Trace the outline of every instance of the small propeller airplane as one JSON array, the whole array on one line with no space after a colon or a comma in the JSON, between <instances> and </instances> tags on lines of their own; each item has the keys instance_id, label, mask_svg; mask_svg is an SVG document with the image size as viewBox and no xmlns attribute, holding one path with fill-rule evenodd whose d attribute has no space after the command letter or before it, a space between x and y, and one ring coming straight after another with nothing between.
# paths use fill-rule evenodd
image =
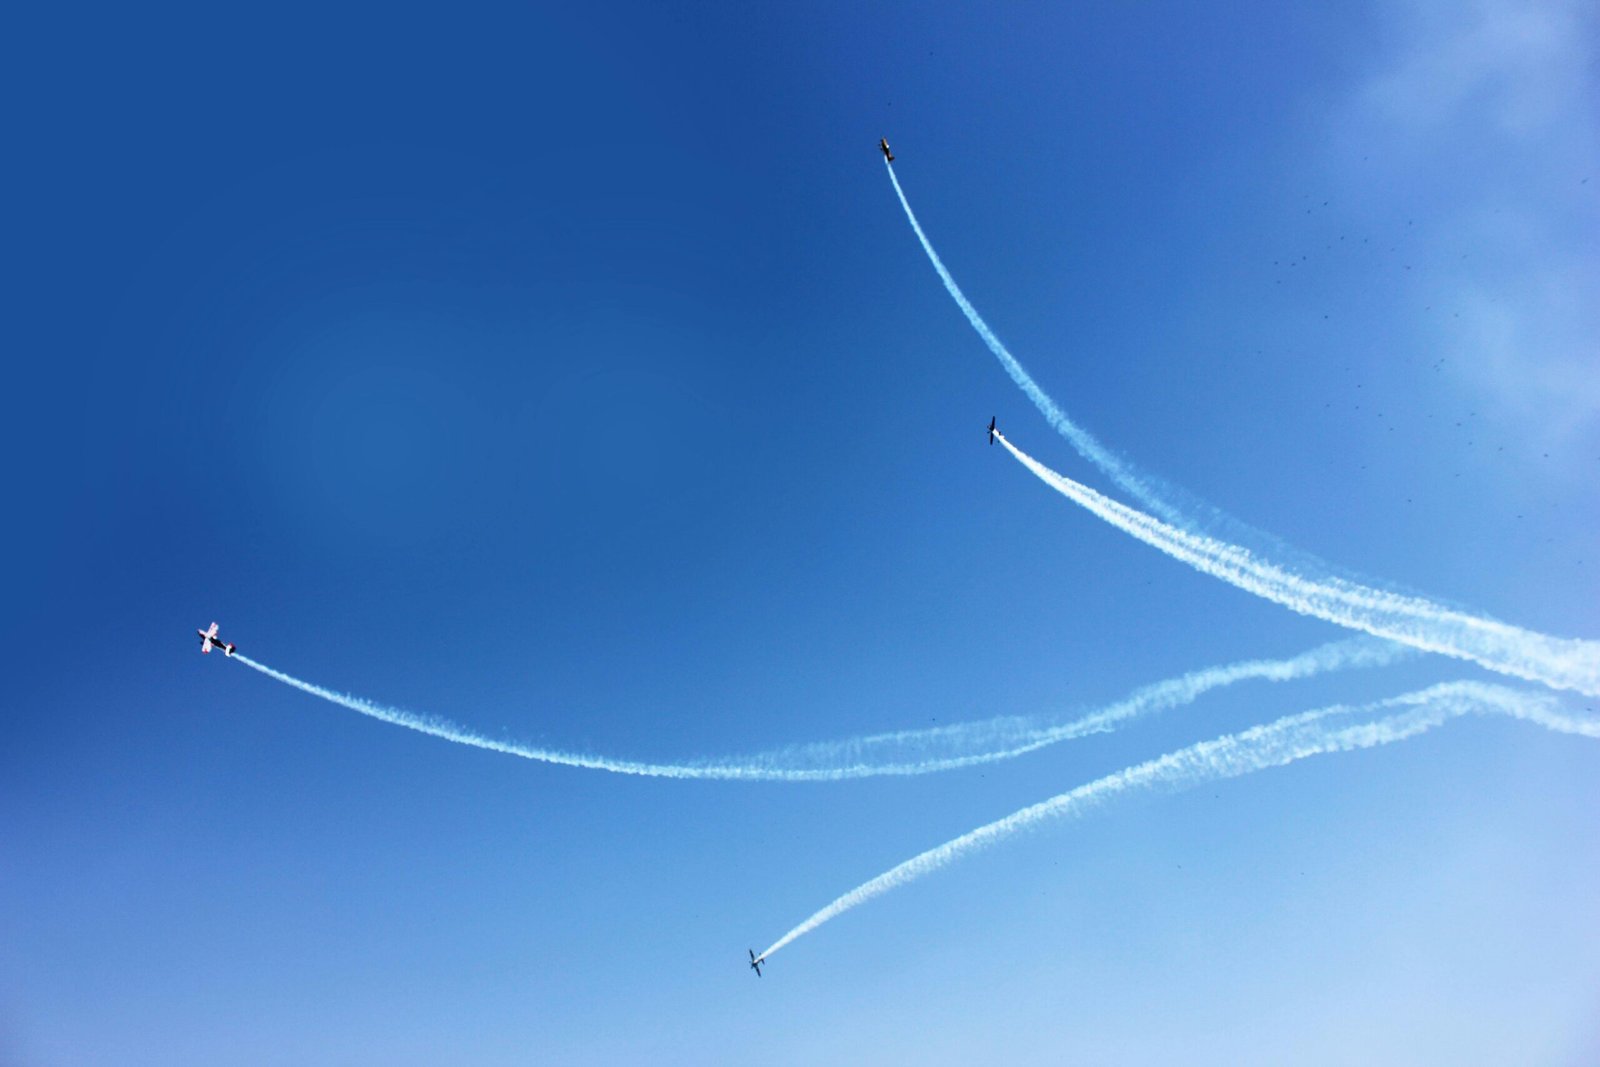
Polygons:
<instances>
[{"instance_id":1,"label":"small propeller airplane","mask_svg":"<svg viewBox=\"0 0 1600 1067\"><path fill-rule=\"evenodd\" d=\"M236 646L232 643L222 641L217 637L218 631L218 623L212 622L208 630L200 630L196 631L201 640L201 651L208 654L213 648L221 649L226 656L230 657L236 652Z\"/></svg>"},{"instance_id":2,"label":"small propeller airplane","mask_svg":"<svg viewBox=\"0 0 1600 1067\"><path fill-rule=\"evenodd\" d=\"M885 157L887 162L891 163L894 162L895 158L886 140L880 137L880 149Z\"/></svg>"},{"instance_id":3,"label":"small propeller airplane","mask_svg":"<svg viewBox=\"0 0 1600 1067\"><path fill-rule=\"evenodd\" d=\"M761 969L761 965L765 962L764 957L757 957L753 951L753 949L749 949L750 959L750 968L755 971L759 978L762 974Z\"/></svg>"},{"instance_id":4,"label":"small propeller airplane","mask_svg":"<svg viewBox=\"0 0 1600 1067\"><path fill-rule=\"evenodd\" d=\"M994 443L997 431L996 428L996 419L992 416L988 429L988 442L991 447Z\"/></svg>"}]
</instances>

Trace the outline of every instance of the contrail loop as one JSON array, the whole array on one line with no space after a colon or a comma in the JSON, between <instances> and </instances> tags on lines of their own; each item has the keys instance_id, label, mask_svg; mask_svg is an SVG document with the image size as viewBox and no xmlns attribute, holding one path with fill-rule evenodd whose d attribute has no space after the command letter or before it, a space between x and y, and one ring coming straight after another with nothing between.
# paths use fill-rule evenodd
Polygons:
<instances>
[{"instance_id":1,"label":"contrail loop","mask_svg":"<svg viewBox=\"0 0 1600 1067\"><path fill-rule=\"evenodd\" d=\"M1243 661L1199 670L1141 688L1121 700L1062 722L1033 718L1007 718L797 746L751 756L681 763L654 763L575 753L490 738L443 718L393 708L310 683L236 653L232 659L297 690L377 720L459 744L545 763L631 775L681 779L807 782L927 774L1013 758L1065 740L1111 730L1140 716L1190 703L1211 690L1251 679L1290 681L1337 669L1383 666L1411 653L1403 646L1367 637L1327 644L1288 659Z\"/></svg>"},{"instance_id":2,"label":"contrail loop","mask_svg":"<svg viewBox=\"0 0 1600 1067\"><path fill-rule=\"evenodd\" d=\"M1164 786L1173 789L1240 776L1320 754L1369 748L1411 738L1465 713L1499 713L1530 721L1549 729L1600 739L1600 720L1572 717L1551 695L1521 692L1485 683L1459 682L1441 684L1361 707L1335 706L1284 717L1274 722L1184 748L1093 781L985 825L921 853L840 896L779 938L759 956L765 959L826 922L874 898L938 870L966 854L995 843L1043 820L1081 814L1088 808L1134 790ZM1372 721L1340 726L1329 725L1330 719L1403 709Z\"/></svg>"}]
</instances>

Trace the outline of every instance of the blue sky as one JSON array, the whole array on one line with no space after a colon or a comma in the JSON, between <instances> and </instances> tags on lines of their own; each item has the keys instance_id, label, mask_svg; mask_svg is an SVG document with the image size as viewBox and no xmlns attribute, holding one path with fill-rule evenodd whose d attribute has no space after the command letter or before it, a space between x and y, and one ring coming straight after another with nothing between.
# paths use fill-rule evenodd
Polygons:
<instances>
[{"instance_id":1,"label":"blue sky","mask_svg":"<svg viewBox=\"0 0 1600 1067\"><path fill-rule=\"evenodd\" d=\"M1204 665L1297 653L1343 634L1184 568L1049 493L981 435L989 416L1043 463L1109 491L1018 393L946 296L902 216L873 144L887 135L911 204L970 299L1059 404L1117 451L1257 527L1354 573L1557 636L1599 638L1600 156L1594 19L1573 3L1301 9L1107 5L692 7L593 4L583 15L375 10L236 16L201 8L28 17L14 27L8 418L8 676L0 760L0 1061L24 1063L847 1062L1589 1062L1600 1055L1600 838L1594 743L1499 719L1466 720L1397 747L1318 759L1041 828L847 914L785 949L758 984L740 962L835 896L929 846L1125 765L1293 712L1462 678L1518 683L1442 657L1282 684L1246 683L1125 729L971 772L823 785L648 781L527 763L376 724L194 649L193 629L215 619L246 654L305 679L521 741L666 761L1008 715L1063 715Z\"/></svg>"}]
</instances>

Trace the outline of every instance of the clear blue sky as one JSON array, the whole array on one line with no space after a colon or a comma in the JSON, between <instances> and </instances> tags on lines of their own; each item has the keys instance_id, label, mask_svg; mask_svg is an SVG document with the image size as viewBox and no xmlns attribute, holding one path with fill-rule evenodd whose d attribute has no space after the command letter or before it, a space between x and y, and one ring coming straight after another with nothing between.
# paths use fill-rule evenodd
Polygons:
<instances>
[{"instance_id":1,"label":"clear blue sky","mask_svg":"<svg viewBox=\"0 0 1600 1067\"><path fill-rule=\"evenodd\" d=\"M1075 510L982 440L990 416L1041 461L1108 489L1032 411L948 300L905 223L874 145L887 135L912 204L965 291L1055 399L1111 446L1248 522L1353 571L1556 635L1600 638L1600 142L1595 19L1577 2L1180 6L586 5L584 15L164 7L11 17L6 225L7 674L0 731L0 1062L26 1064L679 1062L1590 1063L1600 1058L1600 748L1512 721L1466 720L1400 747L1326 758L1041 829L852 912L787 948L758 983L741 961L836 895L930 845L1129 763L1293 711L1489 674L1443 658L1277 686L1243 685L1129 729L968 773L826 785L674 783L541 766L396 730L319 702L195 648L192 631L215 618L245 653L304 678L513 738L642 759L678 759L1002 715L1060 714L1209 663L1296 653L1342 634L1192 572Z\"/></svg>"}]
</instances>

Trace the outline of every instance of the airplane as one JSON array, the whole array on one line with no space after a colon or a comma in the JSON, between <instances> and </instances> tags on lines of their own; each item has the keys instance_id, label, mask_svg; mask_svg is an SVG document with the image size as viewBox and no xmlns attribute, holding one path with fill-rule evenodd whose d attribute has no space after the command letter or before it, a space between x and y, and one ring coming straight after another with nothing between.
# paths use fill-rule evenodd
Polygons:
<instances>
[{"instance_id":1,"label":"airplane","mask_svg":"<svg viewBox=\"0 0 1600 1067\"><path fill-rule=\"evenodd\" d=\"M201 649L203 653L209 653L214 647L223 651L225 655L230 657L235 653L236 647L233 643L225 642L218 639L218 623L213 622L207 631L196 630L197 634L201 639Z\"/></svg>"},{"instance_id":2,"label":"airplane","mask_svg":"<svg viewBox=\"0 0 1600 1067\"><path fill-rule=\"evenodd\" d=\"M992 416L988 429L988 442L992 447L997 432L996 427L996 419Z\"/></svg>"},{"instance_id":3,"label":"airplane","mask_svg":"<svg viewBox=\"0 0 1600 1067\"><path fill-rule=\"evenodd\" d=\"M886 159L890 163L894 162L895 158L886 140L880 137L880 148Z\"/></svg>"},{"instance_id":4,"label":"airplane","mask_svg":"<svg viewBox=\"0 0 1600 1067\"><path fill-rule=\"evenodd\" d=\"M749 966L755 971L759 978L762 974L761 969L761 965L765 962L764 957L757 957L754 953L752 948L749 951L751 961Z\"/></svg>"}]
</instances>

